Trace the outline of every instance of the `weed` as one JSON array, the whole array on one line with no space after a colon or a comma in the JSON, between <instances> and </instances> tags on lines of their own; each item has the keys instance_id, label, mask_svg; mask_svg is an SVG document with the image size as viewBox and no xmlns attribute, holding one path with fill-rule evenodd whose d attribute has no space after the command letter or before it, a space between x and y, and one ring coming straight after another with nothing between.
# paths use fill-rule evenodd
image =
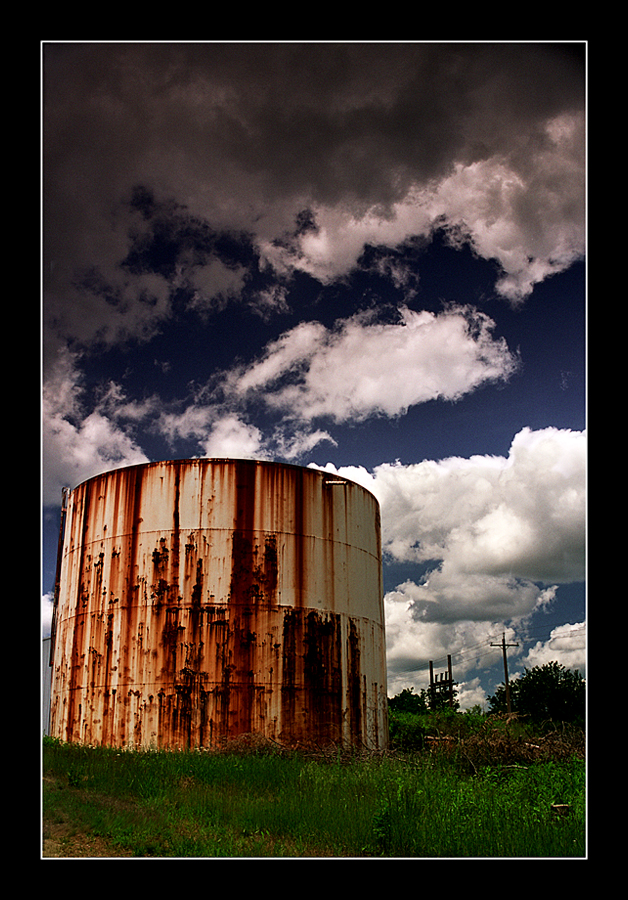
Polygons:
<instances>
[{"instance_id":1,"label":"weed","mask_svg":"<svg viewBox=\"0 0 628 900\"><path fill-rule=\"evenodd\" d=\"M524 759L512 749L529 734L515 736L502 726L489 734L478 722L465 732L452 733L456 721L441 719L436 737L453 738L418 751L375 754L281 752L259 747L233 751L125 751L44 741L44 833L49 836L63 827L68 836L62 855L70 855L81 835L87 840L77 855L163 857L441 857L488 857L583 856L585 852L585 763L575 755ZM486 754L485 745L500 746L504 756ZM551 811L556 803L569 813L559 818Z\"/></svg>"}]
</instances>

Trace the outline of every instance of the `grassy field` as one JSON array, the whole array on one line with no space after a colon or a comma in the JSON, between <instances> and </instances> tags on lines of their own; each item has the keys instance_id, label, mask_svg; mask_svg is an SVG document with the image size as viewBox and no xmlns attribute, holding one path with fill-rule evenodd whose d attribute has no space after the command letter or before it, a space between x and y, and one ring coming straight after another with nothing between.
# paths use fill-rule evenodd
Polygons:
<instances>
[{"instance_id":1,"label":"grassy field","mask_svg":"<svg viewBox=\"0 0 628 900\"><path fill-rule=\"evenodd\" d=\"M451 728L426 733L420 749L393 750L385 754L289 751L246 739L220 751L175 752L131 751L70 745L44 738L42 758L43 857L263 858L272 857L500 858L585 857L585 765L582 753L569 742L543 739L536 744L505 726L498 730L466 729L463 736ZM403 744L396 719L397 744Z\"/></svg>"}]
</instances>

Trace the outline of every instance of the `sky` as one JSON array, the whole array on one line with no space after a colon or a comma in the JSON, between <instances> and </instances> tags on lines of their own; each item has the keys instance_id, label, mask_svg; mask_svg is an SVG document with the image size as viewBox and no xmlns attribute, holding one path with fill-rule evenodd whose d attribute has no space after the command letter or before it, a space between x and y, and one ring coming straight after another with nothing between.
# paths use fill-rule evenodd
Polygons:
<instances>
[{"instance_id":1,"label":"sky","mask_svg":"<svg viewBox=\"0 0 628 900\"><path fill-rule=\"evenodd\" d=\"M219 457L268 459L335 471L371 489L381 506L389 696L429 685L429 662L444 672L450 655L461 708L483 705L505 677L500 641L506 635L509 677L552 660L586 674L586 43L244 42L218 43L41 43L42 140L41 389L42 625L48 635L58 536L61 489L113 468L160 459Z\"/></svg>"}]
</instances>

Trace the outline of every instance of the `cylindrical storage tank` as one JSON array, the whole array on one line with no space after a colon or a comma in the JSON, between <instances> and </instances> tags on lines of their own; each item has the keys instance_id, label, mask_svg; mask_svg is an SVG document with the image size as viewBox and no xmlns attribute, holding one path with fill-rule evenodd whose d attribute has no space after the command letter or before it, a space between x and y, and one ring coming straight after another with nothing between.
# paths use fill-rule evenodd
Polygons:
<instances>
[{"instance_id":1,"label":"cylindrical storage tank","mask_svg":"<svg viewBox=\"0 0 628 900\"><path fill-rule=\"evenodd\" d=\"M379 505L372 494L357 484L315 469L260 461L195 459L152 463L110 471L82 483L69 493L53 627L51 735L65 741L126 747L196 748L213 746L242 734L255 733L285 745L333 744L381 749L387 745L388 727Z\"/></svg>"}]
</instances>

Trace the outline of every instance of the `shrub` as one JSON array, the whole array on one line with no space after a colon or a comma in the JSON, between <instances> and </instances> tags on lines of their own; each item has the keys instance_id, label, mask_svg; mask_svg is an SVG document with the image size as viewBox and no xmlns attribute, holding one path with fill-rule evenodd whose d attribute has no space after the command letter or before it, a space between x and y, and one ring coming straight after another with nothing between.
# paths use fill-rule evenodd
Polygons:
<instances>
[{"instance_id":1,"label":"shrub","mask_svg":"<svg viewBox=\"0 0 628 900\"><path fill-rule=\"evenodd\" d=\"M511 681L509 686L512 710L532 722L568 722L583 726L585 721L586 685L584 679L578 671L570 670L555 662L551 662L544 665L525 670L523 675ZM491 713L503 713L506 708L506 697L505 686L499 686L494 696L488 698Z\"/></svg>"},{"instance_id":2,"label":"shrub","mask_svg":"<svg viewBox=\"0 0 628 900\"><path fill-rule=\"evenodd\" d=\"M419 750L424 749L427 730L423 717L415 713L390 710L389 715L389 740L392 748L403 751Z\"/></svg>"}]
</instances>

